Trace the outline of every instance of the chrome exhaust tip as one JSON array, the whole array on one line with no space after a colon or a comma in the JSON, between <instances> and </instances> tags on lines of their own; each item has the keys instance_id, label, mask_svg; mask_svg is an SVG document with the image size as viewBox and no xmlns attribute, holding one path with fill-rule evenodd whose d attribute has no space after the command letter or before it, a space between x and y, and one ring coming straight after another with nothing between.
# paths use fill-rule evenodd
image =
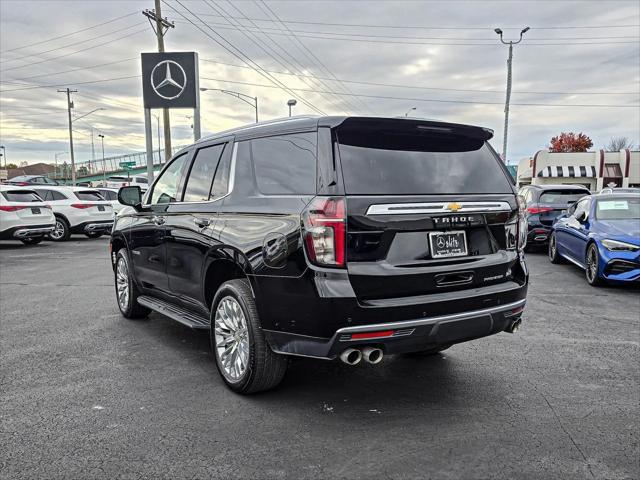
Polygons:
<instances>
[{"instance_id":1,"label":"chrome exhaust tip","mask_svg":"<svg viewBox=\"0 0 640 480\"><path fill-rule=\"evenodd\" d=\"M371 364L377 364L381 362L383 358L384 354L380 348L370 347L364 347L362 350L363 359L367 362Z\"/></svg>"},{"instance_id":2,"label":"chrome exhaust tip","mask_svg":"<svg viewBox=\"0 0 640 480\"><path fill-rule=\"evenodd\" d=\"M346 348L340 355L340 360L347 364L352 366L357 364L361 361L363 356L361 351L357 349L351 348Z\"/></svg>"},{"instance_id":3,"label":"chrome exhaust tip","mask_svg":"<svg viewBox=\"0 0 640 480\"><path fill-rule=\"evenodd\" d=\"M521 323L521 319L517 319L510 323L511 324L507 327L507 331L510 333L515 333L519 330Z\"/></svg>"}]
</instances>

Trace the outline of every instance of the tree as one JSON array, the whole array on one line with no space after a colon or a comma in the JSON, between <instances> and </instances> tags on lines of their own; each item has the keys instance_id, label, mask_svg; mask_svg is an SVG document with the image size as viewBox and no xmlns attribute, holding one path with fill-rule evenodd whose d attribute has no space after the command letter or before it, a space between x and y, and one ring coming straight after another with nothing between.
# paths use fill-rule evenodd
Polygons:
<instances>
[{"instance_id":1,"label":"tree","mask_svg":"<svg viewBox=\"0 0 640 480\"><path fill-rule=\"evenodd\" d=\"M563 131L559 136L555 136L551 140L549 148L549 152L586 152L589 148L593 146L593 142L589 137L582 133L576 134L572 132L567 133Z\"/></svg>"},{"instance_id":2,"label":"tree","mask_svg":"<svg viewBox=\"0 0 640 480\"><path fill-rule=\"evenodd\" d=\"M625 149L632 149L634 145L632 141L628 137L624 136L618 137L612 137L606 146L604 147L606 151L615 152Z\"/></svg>"},{"instance_id":3,"label":"tree","mask_svg":"<svg viewBox=\"0 0 640 480\"><path fill-rule=\"evenodd\" d=\"M18 167L17 165L13 163L10 163L6 165L6 169L10 169L9 170L13 169L17 169Z\"/></svg>"}]
</instances>

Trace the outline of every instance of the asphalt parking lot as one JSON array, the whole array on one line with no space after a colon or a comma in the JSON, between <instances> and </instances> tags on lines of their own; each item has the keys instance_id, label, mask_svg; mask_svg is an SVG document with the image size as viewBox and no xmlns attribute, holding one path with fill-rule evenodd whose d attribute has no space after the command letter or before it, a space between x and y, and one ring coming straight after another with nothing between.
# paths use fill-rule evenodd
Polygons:
<instances>
[{"instance_id":1,"label":"asphalt parking lot","mask_svg":"<svg viewBox=\"0 0 640 480\"><path fill-rule=\"evenodd\" d=\"M524 325L516 335L502 334L451 348L443 355L430 358L386 357L382 364L349 367L338 362L294 360L283 384L275 391L245 398L226 390L213 365L207 334L195 332L155 314L145 321L130 321L120 317L115 300L106 240L75 239L65 244L44 243L32 248L6 242L0 245L1 381L0 478L335 478L564 478L640 478L640 434L640 297L638 289L589 287L577 267L551 265L542 253L530 253L531 284Z\"/></svg>"}]
</instances>

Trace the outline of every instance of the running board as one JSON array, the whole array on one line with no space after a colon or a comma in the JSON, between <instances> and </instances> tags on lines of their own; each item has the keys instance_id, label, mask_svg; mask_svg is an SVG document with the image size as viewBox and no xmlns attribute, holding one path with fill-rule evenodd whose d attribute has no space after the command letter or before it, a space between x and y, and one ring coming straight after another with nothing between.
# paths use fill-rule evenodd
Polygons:
<instances>
[{"instance_id":1,"label":"running board","mask_svg":"<svg viewBox=\"0 0 640 480\"><path fill-rule=\"evenodd\" d=\"M149 296L139 296L137 300L139 304L193 329L201 329L210 330L210 323L208 318L201 316L183 308L174 305L168 302Z\"/></svg>"}]
</instances>

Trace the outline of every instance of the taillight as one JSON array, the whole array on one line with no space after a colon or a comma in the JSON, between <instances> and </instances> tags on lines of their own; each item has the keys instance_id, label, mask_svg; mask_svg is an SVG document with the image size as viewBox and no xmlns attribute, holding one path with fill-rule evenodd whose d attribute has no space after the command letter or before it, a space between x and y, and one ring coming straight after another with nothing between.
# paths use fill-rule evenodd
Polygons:
<instances>
[{"instance_id":1,"label":"taillight","mask_svg":"<svg viewBox=\"0 0 640 480\"><path fill-rule=\"evenodd\" d=\"M75 203L70 205L71 207L79 209L85 209L90 208L95 206L95 204L88 203L84 203L78 204L79 203Z\"/></svg>"},{"instance_id":2,"label":"taillight","mask_svg":"<svg viewBox=\"0 0 640 480\"><path fill-rule=\"evenodd\" d=\"M303 235L308 256L311 262L323 266L344 267L345 263L346 235L346 206L344 197L315 197L303 213L302 218L304 231Z\"/></svg>"},{"instance_id":3,"label":"taillight","mask_svg":"<svg viewBox=\"0 0 640 480\"><path fill-rule=\"evenodd\" d=\"M549 207L540 207L532 206L527 208L527 212L531 214L537 214L552 211L553 209Z\"/></svg>"},{"instance_id":4,"label":"taillight","mask_svg":"<svg viewBox=\"0 0 640 480\"><path fill-rule=\"evenodd\" d=\"M518 250L523 250L526 245L528 229L528 223L525 216L525 210L526 204L523 196L517 195L518 215L518 239L517 246Z\"/></svg>"},{"instance_id":5,"label":"taillight","mask_svg":"<svg viewBox=\"0 0 640 480\"><path fill-rule=\"evenodd\" d=\"M22 205L10 205L12 206L6 205L0 205L0 211L10 212L14 212L20 210L28 208L30 208L30 206Z\"/></svg>"}]
</instances>

